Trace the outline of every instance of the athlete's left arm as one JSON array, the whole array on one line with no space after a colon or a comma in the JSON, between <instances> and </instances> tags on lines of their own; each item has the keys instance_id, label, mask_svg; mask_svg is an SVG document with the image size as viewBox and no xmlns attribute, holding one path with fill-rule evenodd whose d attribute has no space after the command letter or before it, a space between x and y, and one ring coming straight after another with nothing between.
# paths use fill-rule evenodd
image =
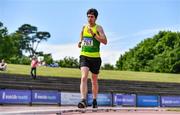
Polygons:
<instances>
[{"instance_id":1,"label":"athlete's left arm","mask_svg":"<svg viewBox=\"0 0 180 115\"><path fill-rule=\"evenodd\" d=\"M106 45L107 43L107 39L102 27L98 25L97 28L98 35L97 33L94 37L100 42Z\"/></svg>"}]
</instances>

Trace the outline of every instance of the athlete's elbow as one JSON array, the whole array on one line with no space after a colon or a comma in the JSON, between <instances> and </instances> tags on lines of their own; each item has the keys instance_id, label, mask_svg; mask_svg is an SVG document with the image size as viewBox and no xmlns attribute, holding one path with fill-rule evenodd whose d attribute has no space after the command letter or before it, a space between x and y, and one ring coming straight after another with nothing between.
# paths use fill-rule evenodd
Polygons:
<instances>
[{"instance_id":1,"label":"athlete's elbow","mask_svg":"<svg viewBox=\"0 0 180 115\"><path fill-rule=\"evenodd\" d=\"M103 41L103 44L106 45L107 44L107 40Z\"/></svg>"},{"instance_id":2,"label":"athlete's elbow","mask_svg":"<svg viewBox=\"0 0 180 115\"><path fill-rule=\"evenodd\" d=\"M107 44L107 39L105 38L98 40L105 45Z\"/></svg>"},{"instance_id":3,"label":"athlete's elbow","mask_svg":"<svg viewBox=\"0 0 180 115\"><path fill-rule=\"evenodd\" d=\"M104 42L105 46L107 43L107 39L105 39L105 44Z\"/></svg>"}]
</instances>

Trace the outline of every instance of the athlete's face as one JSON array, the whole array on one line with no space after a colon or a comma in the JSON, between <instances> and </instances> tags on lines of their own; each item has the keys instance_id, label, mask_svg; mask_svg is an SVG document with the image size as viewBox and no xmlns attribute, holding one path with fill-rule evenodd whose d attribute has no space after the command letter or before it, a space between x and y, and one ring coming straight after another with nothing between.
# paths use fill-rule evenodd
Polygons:
<instances>
[{"instance_id":1,"label":"athlete's face","mask_svg":"<svg viewBox=\"0 0 180 115\"><path fill-rule=\"evenodd\" d=\"M94 25L96 20L95 16L92 14L88 14L87 17L88 17L88 21L90 25Z\"/></svg>"}]
</instances>

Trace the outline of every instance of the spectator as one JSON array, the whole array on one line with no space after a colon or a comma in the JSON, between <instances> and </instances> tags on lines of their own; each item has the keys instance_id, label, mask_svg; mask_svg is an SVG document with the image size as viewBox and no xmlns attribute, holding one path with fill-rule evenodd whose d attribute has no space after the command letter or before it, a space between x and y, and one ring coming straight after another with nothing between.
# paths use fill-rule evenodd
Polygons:
<instances>
[{"instance_id":1,"label":"spectator","mask_svg":"<svg viewBox=\"0 0 180 115\"><path fill-rule=\"evenodd\" d=\"M7 63L5 63L4 59L2 59L0 65L0 70L5 71L7 68Z\"/></svg>"},{"instance_id":2,"label":"spectator","mask_svg":"<svg viewBox=\"0 0 180 115\"><path fill-rule=\"evenodd\" d=\"M31 77L34 79L36 79L36 69L38 65L38 61L36 56L34 56L32 57L31 66Z\"/></svg>"}]
</instances>

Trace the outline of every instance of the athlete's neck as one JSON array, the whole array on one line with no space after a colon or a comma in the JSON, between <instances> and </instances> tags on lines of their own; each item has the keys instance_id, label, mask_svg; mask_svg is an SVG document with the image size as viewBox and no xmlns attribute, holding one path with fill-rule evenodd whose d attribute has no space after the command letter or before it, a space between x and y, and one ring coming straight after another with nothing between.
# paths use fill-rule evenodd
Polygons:
<instances>
[{"instance_id":1,"label":"athlete's neck","mask_svg":"<svg viewBox=\"0 0 180 115\"><path fill-rule=\"evenodd\" d=\"M97 24L95 23L91 24L87 24L91 27L93 27Z\"/></svg>"}]
</instances>

